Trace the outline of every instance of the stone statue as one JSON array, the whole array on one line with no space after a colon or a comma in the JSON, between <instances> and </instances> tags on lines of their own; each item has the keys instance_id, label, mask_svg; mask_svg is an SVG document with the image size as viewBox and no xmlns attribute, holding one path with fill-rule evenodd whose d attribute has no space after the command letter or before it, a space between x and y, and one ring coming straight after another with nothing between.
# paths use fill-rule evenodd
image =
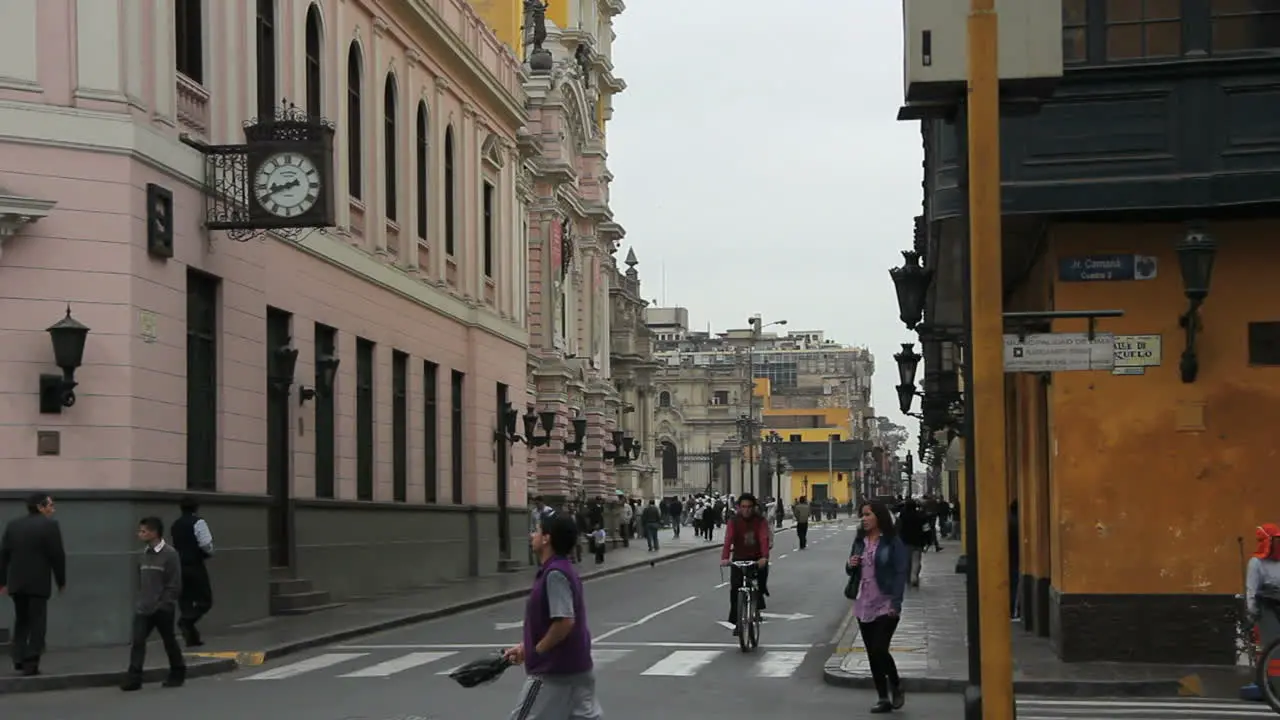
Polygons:
<instances>
[{"instance_id":1,"label":"stone statue","mask_svg":"<svg viewBox=\"0 0 1280 720\"><path fill-rule=\"evenodd\" d=\"M591 50L584 44L580 44L575 51L574 57L580 71L581 80L584 88L590 88L590 82Z\"/></svg>"},{"instance_id":2,"label":"stone statue","mask_svg":"<svg viewBox=\"0 0 1280 720\"><path fill-rule=\"evenodd\" d=\"M526 33L532 33L530 38L534 51L541 50L547 37L546 24L546 11L549 4L541 0L524 0L524 22Z\"/></svg>"},{"instance_id":3,"label":"stone statue","mask_svg":"<svg viewBox=\"0 0 1280 720\"><path fill-rule=\"evenodd\" d=\"M532 46L528 56L531 70L537 74L545 74L551 71L553 64L553 59L550 51L544 48L543 43L547 40L546 13L549 4L543 0L524 0L524 26Z\"/></svg>"}]
</instances>

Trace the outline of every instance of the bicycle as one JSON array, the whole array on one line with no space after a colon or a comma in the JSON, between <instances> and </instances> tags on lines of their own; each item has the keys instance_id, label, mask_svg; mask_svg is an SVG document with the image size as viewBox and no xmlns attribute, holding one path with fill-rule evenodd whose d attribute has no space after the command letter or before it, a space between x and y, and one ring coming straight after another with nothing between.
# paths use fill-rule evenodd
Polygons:
<instances>
[{"instance_id":1,"label":"bicycle","mask_svg":"<svg viewBox=\"0 0 1280 720\"><path fill-rule=\"evenodd\" d=\"M759 569L758 561L731 561L732 566L743 572L743 582L738 591L737 614L737 632L741 652L748 652L758 646L762 618L759 607L760 590L758 581Z\"/></svg>"},{"instance_id":2,"label":"bicycle","mask_svg":"<svg viewBox=\"0 0 1280 720\"><path fill-rule=\"evenodd\" d=\"M1258 656L1254 667L1255 677L1255 684L1267 704L1275 713L1280 714L1280 636L1270 641ZM1260 597L1258 600L1259 610L1264 613L1280 613L1280 601Z\"/></svg>"}]
</instances>

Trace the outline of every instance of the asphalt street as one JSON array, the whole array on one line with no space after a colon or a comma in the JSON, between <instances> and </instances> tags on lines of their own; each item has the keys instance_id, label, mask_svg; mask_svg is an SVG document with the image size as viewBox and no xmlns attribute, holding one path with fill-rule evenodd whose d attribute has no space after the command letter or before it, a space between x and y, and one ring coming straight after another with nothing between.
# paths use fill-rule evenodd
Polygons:
<instances>
[{"instance_id":1,"label":"asphalt street","mask_svg":"<svg viewBox=\"0 0 1280 720\"><path fill-rule=\"evenodd\" d=\"M840 569L854 533L845 518L811 528L809 550L798 552L793 532L781 533L770 580L771 596L759 649L744 655L726 626L728 588L715 551L587 582L586 593L600 699L608 719L651 720L657 715L691 718L726 713L758 718L798 711L812 717L843 717L870 706L873 699L867 692L825 686L821 669L848 606L840 594L844 576ZM8 720L131 720L147 716L204 720L290 718L313 720L472 720L506 718L514 705L524 671L514 667L495 683L468 691L446 677L452 668L518 641L524 601L511 602L355 640L211 678L194 680L176 691L150 686L136 694L100 689L0 698L0 716ZM941 709L955 707L954 698L921 696L908 715L938 717Z\"/></svg>"},{"instance_id":2,"label":"asphalt street","mask_svg":"<svg viewBox=\"0 0 1280 720\"><path fill-rule=\"evenodd\" d=\"M811 528L809 550L797 552L794 533L781 533L770 579L771 596L759 649L744 655L726 626L728 590L714 551L587 582L586 587L600 701L610 720L641 720L716 717L766 718L796 713L809 718L863 717L874 700L873 693L825 685L821 671L849 607L840 594L845 579L841 568L853 536L852 524L845 519ZM492 720L509 717L524 673L515 667L490 686L462 689L446 676L451 669L518 641L524 601L509 602L315 650L224 675L191 681L181 690L150 686L137 693L98 689L0 697L0 718L7 720L135 720L139 717L178 717L188 720ZM1266 717L1261 706L1174 700L1059 700L1020 698L1019 717L1028 720L1151 718L1190 720ZM898 717L960 720L962 714L958 696L913 694Z\"/></svg>"}]
</instances>

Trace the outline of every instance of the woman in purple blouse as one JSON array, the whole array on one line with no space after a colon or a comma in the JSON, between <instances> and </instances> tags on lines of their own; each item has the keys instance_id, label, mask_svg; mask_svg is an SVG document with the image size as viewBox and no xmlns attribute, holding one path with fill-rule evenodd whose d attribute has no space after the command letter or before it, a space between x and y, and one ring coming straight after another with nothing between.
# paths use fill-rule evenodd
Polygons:
<instances>
[{"instance_id":1,"label":"woman in purple blouse","mask_svg":"<svg viewBox=\"0 0 1280 720\"><path fill-rule=\"evenodd\" d=\"M909 553L895 531L891 514L883 502L865 501L859 507L861 522L847 565L847 572L856 579L857 592L854 609L879 700L869 711L876 714L888 713L903 707L905 699L895 661L890 652L891 642L899 621L909 568Z\"/></svg>"}]
</instances>

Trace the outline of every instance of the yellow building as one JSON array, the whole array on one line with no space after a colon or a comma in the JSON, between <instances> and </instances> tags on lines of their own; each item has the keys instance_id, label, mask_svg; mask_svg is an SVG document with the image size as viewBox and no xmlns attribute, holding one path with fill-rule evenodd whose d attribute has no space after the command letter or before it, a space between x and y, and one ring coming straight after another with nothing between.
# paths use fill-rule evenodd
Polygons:
<instances>
[{"instance_id":1,"label":"yellow building","mask_svg":"<svg viewBox=\"0 0 1280 720\"><path fill-rule=\"evenodd\" d=\"M555 0L547 5L545 18L549 36L546 47L555 41L552 35L557 28L561 31L557 37L564 38L565 49L553 52L557 58L584 42L592 46L593 54L602 60L602 68L608 77L596 86L597 95L592 109L596 126L602 135L605 131L607 122L612 116L612 97L625 87L625 83L612 77L611 48L614 37L611 18L623 11L622 0ZM468 0L471 6L490 28L501 42L511 49L517 59L525 60L524 0Z\"/></svg>"},{"instance_id":2,"label":"yellow building","mask_svg":"<svg viewBox=\"0 0 1280 720\"><path fill-rule=\"evenodd\" d=\"M862 443L853 441L851 409L846 407L798 407L796 402L778 402L779 398L772 393L770 380L758 377L754 381L754 398L761 421L760 438L765 458L776 452L786 458L789 466L789 494L785 499L792 503L802 495L810 500L831 498L842 504L848 502L856 493ZM787 396L787 400L794 400L796 396Z\"/></svg>"}]
</instances>

